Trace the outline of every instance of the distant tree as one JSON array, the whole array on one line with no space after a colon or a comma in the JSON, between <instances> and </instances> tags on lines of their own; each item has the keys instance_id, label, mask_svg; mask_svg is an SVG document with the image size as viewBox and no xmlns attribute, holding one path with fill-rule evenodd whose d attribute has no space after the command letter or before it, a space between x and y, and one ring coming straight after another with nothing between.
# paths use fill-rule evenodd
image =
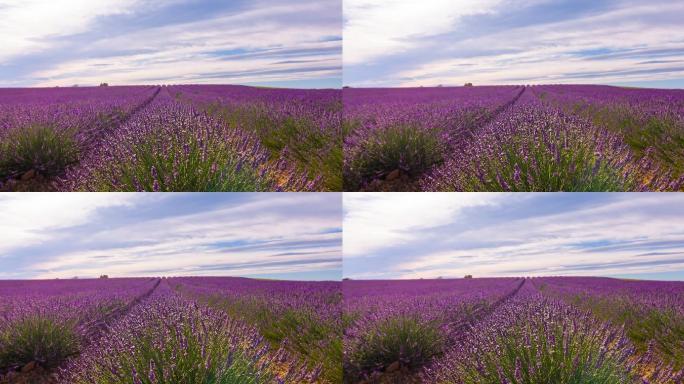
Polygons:
<instances>
[{"instance_id":1,"label":"distant tree","mask_svg":"<svg viewBox=\"0 0 684 384\"><path fill-rule=\"evenodd\" d=\"M107 87L108 85L108 83L104 82L102 84L101 82L99 86L102 87Z\"/></svg>"},{"instance_id":2,"label":"distant tree","mask_svg":"<svg viewBox=\"0 0 684 384\"><path fill-rule=\"evenodd\" d=\"M442 84L438 84L437 87L443 87L443 85Z\"/></svg>"},{"instance_id":3,"label":"distant tree","mask_svg":"<svg viewBox=\"0 0 684 384\"><path fill-rule=\"evenodd\" d=\"M75 84L71 87L79 87L79 85L77 84Z\"/></svg>"},{"instance_id":4,"label":"distant tree","mask_svg":"<svg viewBox=\"0 0 684 384\"><path fill-rule=\"evenodd\" d=\"M471 87L474 85L470 82L468 82L463 85L466 87Z\"/></svg>"},{"instance_id":5,"label":"distant tree","mask_svg":"<svg viewBox=\"0 0 684 384\"><path fill-rule=\"evenodd\" d=\"M106 274L102 274L104 275L100 275L99 278L102 279L108 279L108 275Z\"/></svg>"},{"instance_id":6,"label":"distant tree","mask_svg":"<svg viewBox=\"0 0 684 384\"><path fill-rule=\"evenodd\" d=\"M350 86L346 85L347 86L343 86L343 89L347 89L352 88Z\"/></svg>"},{"instance_id":7,"label":"distant tree","mask_svg":"<svg viewBox=\"0 0 684 384\"><path fill-rule=\"evenodd\" d=\"M349 281L353 279L347 277L342 279L344 280L342 281Z\"/></svg>"},{"instance_id":8,"label":"distant tree","mask_svg":"<svg viewBox=\"0 0 684 384\"><path fill-rule=\"evenodd\" d=\"M468 274L469 275L465 275L464 278L467 279L472 279L473 277L472 275Z\"/></svg>"}]
</instances>

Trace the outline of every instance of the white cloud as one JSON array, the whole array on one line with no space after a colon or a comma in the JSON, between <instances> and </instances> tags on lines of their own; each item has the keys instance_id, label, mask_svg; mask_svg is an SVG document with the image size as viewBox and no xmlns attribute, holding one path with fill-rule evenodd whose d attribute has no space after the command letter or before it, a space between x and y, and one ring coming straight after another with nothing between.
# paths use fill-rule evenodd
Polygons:
<instances>
[{"instance_id":1,"label":"white cloud","mask_svg":"<svg viewBox=\"0 0 684 384\"><path fill-rule=\"evenodd\" d=\"M97 276L104 273L114 276L147 276L154 273L149 271L163 271L159 274L182 275L214 275L227 274L235 276L249 274L286 273L291 272L316 271L329 268L341 268L342 258L339 246L331 245L327 247L300 245L295 252L310 253L274 257L279 251L275 250L243 251L222 251L205 247L212 241L221 241L221 237L211 237L193 242L185 242L178 240L167 240L156 245L109 249L105 251L83 251L61 256L47 262L34 264L34 268L39 271L35 278L48 278L78 276ZM317 237L299 237L296 241L318 241L328 238L341 240L340 235L324 235Z\"/></svg>"},{"instance_id":2,"label":"white cloud","mask_svg":"<svg viewBox=\"0 0 684 384\"><path fill-rule=\"evenodd\" d=\"M299 56L295 62L280 64L275 63L283 61L283 57L250 58L231 61L217 56L207 56L206 52L237 48L231 44L224 44L208 39L204 45L187 47L171 47L157 52L115 56L104 59L84 59L65 62L47 70L35 72L33 76L43 79L37 86L51 86L63 84L96 84L105 80L114 84L202 83L214 84L218 83L253 82L262 82L270 80L297 80L322 77L333 77L340 74L339 54ZM304 44L292 42L300 48L327 48L337 43ZM259 69L283 71L269 74L258 73ZM323 67L327 69L316 69Z\"/></svg>"},{"instance_id":3,"label":"white cloud","mask_svg":"<svg viewBox=\"0 0 684 384\"><path fill-rule=\"evenodd\" d=\"M18 55L39 51L50 47L48 40L57 37L67 36L86 31L91 24L100 16L112 15L128 13L142 2L138 0L68 0L62 1L40 0L0 0L0 36L2 36L2 49L0 49L0 64Z\"/></svg>"},{"instance_id":4,"label":"white cloud","mask_svg":"<svg viewBox=\"0 0 684 384\"><path fill-rule=\"evenodd\" d=\"M343 221L344 235L344 241L343 246L345 258L352 257L366 256L376 250L385 247L410 242L421 236L421 232L426 230L452 222L463 208L498 204L502 199L504 195L484 193L480 194L468 193L389 193L385 194L367 193L344 193L343 198L343 204L345 212Z\"/></svg>"},{"instance_id":5,"label":"white cloud","mask_svg":"<svg viewBox=\"0 0 684 384\"><path fill-rule=\"evenodd\" d=\"M344 0L343 5L343 13L345 20L343 33L344 39L344 47L343 60L345 65L362 63L370 61L376 58L404 51L414 47L413 38L437 35L449 31L460 17L488 12L501 2L501 0L424 0L419 2L411 0Z\"/></svg>"},{"instance_id":6,"label":"white cloud","mask_svg":"<svg viewBox=\"0 0 684 384\"><path fill-rule=\"evenodd\" d=\"M0 193L0 258L13 249L30 244L37 244L51 239L54 234L49 232L86 223L90 219L97 209L118 206L128 206L141 199L134 194L116 193Z\"/></svg>"}]
</instances>

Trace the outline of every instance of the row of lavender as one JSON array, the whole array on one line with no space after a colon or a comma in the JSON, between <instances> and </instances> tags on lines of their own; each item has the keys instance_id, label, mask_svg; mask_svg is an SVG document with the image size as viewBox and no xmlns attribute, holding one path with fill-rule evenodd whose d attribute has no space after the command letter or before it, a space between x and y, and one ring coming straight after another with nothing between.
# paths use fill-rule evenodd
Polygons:
<instances>
[{"instance_id":1,"label":"row of lavender","mask_svg":"<svg viewBox=\"0 0 684 384\"><path fill-rule=\"evenodd\" d=\"M255 327L220 310L198 304L177 294L166 281L162 282L151 296L130 311L127 316L110 327L107 335L96 344L92 344L76 358L68 361L61 373L60 382L77 384L122 382L154 384L161 383L245 383L249 384L272 383L312 383L318 381L319 372L310 370L283 348L270 346Z\"/></svg>"},{"instance_id":2,"label":"row of lavender","mask_svg":"<svg viewBox=\"0 0 684 384\"><path fill-rule=\"evenodd\" d=\"M602 86L562 86L429 88L385 90L379 89L344 90L344 118L347 135L345 141L345 189L350 190L508 191L603 191L680 190L684 187L684 92L677 90L641 90Z\"/></svg>"},{"instance_id":3,"label":"row of lavender","mask_svg":"<svg viewBox=\"0 0 684 384\"><path fill-rule=\"evenodd\" d=\"M225 85L199 86L195 85L182 85L169 88L176 99L190 103L233 128L249 132L257 137L273 158L283 159L310 178L319 181L319 190L340 191L342 187L342 144L341 115L342 107L341 92L333 89L309 90L265 88Z\"/></svg>"},{"instance_id":4,"label":"row of lavender","mask_svg":"<svg viewBox=\"0 0 684 384\"><path fill-rule=\"evenodd\" d=\"M534 88L535 94L550 104L555 104L568 111L588 118L598 125L615 132L622 136L638 156L648 154L669 168L681 173L684 169L684 154L681 149L684 139L682 128L684 121L684 92L680 90L636 89L626 89L604 86L543 86Z\"/></svg>"},{"instance_id":5,"label":"row of lavender","mask_svg":"<svg viewBox=\"0 0 684 384\"><path fill-rule=\"evenodd\" d=\"M341 104L339 91L275 90L227 86L175 86L171 87L118 87L17 90L0 90L0 184L0 189L18 189L23 186L36 187L28 181L38 176L49 181L37 187L62 190L133 191L264 191L341 190L341 167L342 161L340 112Z\"/></svg>"},{"instance_id":6,"label":"row of lavender","mask_svg":"<svg viewBox=\"0 0 684 384\"><path fill-rule=\"evenodd\" d=\"M67 173L63 185L67 190L182 191L242 191L311 190L316 188L317 183L287 164L286 159L282 158L272 161L271 156L255 136L247 131L233 128L188 104L173 99L168 88L164 87L150 104L107 137L104 143L93 151Z\"/></svg>"},{"instance_id":7,"label":"row of lavender","mask_svg":"<svg viewBox=\"0 0 684 384\"><path fill-rule=\"evenodd\" d=\"M342 295L340 282L306 282L257 280L241 278L176 278L169 281L175 290L188 298L225 313L232 317L253 325L273 348L282 348L305 363L307 369L317 372L318 380L327 383L339 383L342 378L342 335L344 324L341 305Z\"/></svg>"},{"instance_id":8,"label":"row of lavender","mask_svg":"<svg viewBox=\"0 0 684 384\"><path fill-rule=\"evenodd\" d=\"M547 296L561 300L570 305L592 313L598 319L621 326L638 355L644 355L647 362L650 357L661 362L659 374L667 376L669 368L684 370L684 288L682 282L671 282L657 281L645 283L638 281L592 278L557 278L534 279L533 285ZM639 364L640 371L647 372L654 367L645 362L634 362Z\"/></svg>"}]
</instances>

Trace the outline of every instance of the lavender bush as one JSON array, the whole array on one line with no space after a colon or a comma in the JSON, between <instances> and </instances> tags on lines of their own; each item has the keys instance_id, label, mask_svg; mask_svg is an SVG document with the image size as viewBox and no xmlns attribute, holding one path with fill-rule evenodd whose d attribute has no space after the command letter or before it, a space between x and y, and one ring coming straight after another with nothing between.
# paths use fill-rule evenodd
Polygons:
<instances>
[{"instance_id":1,"label":"lavender bush","mask_svg":"<svg viewBox=\"0 0 684 384\"><path fill-rule=\"evenodd\" d=\"M428 372L428 382L443 383L517 383L524 384L543 383L615 383L638 383L636 376L632 373L629 358L632 352L621 330L599 322L588 314L562 304L544 299L533 291L523 290L518 296L501 306L489 317L469 330L467 337L432 367Z\"/></svg>"},{"instance_id":2,"label":"lavender bush","mask_svg":"<svg viewBox=\"0 0 684 384\"><path fill-rule=\"evenodd\" d=\"M626 88L603 86L588 86L549 86L535 87L533 92L546 102L590 119L596 124L621 136L634 152L639 156L647 155L677 177L684 173L684 154L681 149L684 144L684 92L680 90L667 90Z\"/></svg>"},{"instance_id":3,"label":"lavender bush","mask_svg":"<svg viewBox=\"0 0 684 384\"><path fill-rule=\"evenodd\" d=\"M248 384L281 382L286 383L302 383L315 381L315 377L287 359L283 351L271 354L262 337L252 328L238 321L233 320L222 314L181 299L164 282L153 294L107 331L113 336L85 351L81 357L68 366L63 379L73 383L241 383Z\"/></svg>"},{"instance_id":4,"label":"lavender bush","mask_svg":"<svg viewBox=\"0 0 684 384\"><path fill-rule=\"evenodd\" d=\"M212 116L225 123L230 127L254 134L269 153L272 158L285 160L299 171L307 173L310 179L320 178L320 188L325 190L340 191L342 187L342 150L341 115L342 105L340 90L298 90L259 88L225 85L201 86L172 86L170 91L176 99L202 109Z\"/></svg>"},{"instance_id":5,"label":"lavender bush","mask_svg":"<svg viewBox=\"0 0 684 384\"><path fill-rule=\"evenodd\" d=\"M79 147L74 137L75 133L70 130L60 130L52 126L33 125L9 131L0 144L0 179L22 175L30 170L49 177L57 176L69 166L77 162L79 153Z\"/></svg>"},{"instance_id":6,"label":"lavender bush","mask_svg":"<svg viewBox=\"0 0 684 384\"><path fill-rule=\"evenodd\" d=\"M632 343L639 354L651 356L663 363L663 370L653 372L647 364L640 364L640 372L654 382L661 382L650 375L662 375L670 368L673 372L684 371L684 294L684 287L678 282L648 282L601 278L564 278L558 277L534 279L534 285L547 295L560 299L572 305L592 312L596 317L624 327L626 336Z\"/></svg>"}]
</instances>

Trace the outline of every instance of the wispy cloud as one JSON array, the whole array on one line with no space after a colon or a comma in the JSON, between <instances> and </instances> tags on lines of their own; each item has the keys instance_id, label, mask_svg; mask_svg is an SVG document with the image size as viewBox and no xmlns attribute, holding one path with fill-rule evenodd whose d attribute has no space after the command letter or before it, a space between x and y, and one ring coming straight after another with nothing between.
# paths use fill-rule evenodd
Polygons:
<instances>
[{"instance_id":1,"label":"wispy cloud","mask_svg":"<svg viewBox=\"0 0 684 384\"><path fill-rule=\"evenodd\" d=\"M32 193L19 194L5 193L0 193L0 260L12 251L28 244L40 244L54 239L55 234L49 232L82 224L90 220L98 209L110 207L121 207L130 206L135 199L134 195L121 193L103 194L74 193L66 194ZM137 201L143 201L141 196Z\"/></svg>"},{"instance_id":2,"label":"wispy cloud","mask_svg":"<svg viewBox=\"0 0 684 384\"><path fill-rule=\"evenodd\" d=\"M0 25L0 34L3 38L3 48L0 52L0 63L6 63L10 60L24 54L38 52L49 48L51 39L82 33L88 30L99 17L119 15L130 13L136 7L148 7L140 0L101 0L97 1L81 0L71 0L67 2L59 2L39 0L1 0L0 5L0 17L3 21Z\"/></svg>"},{"instance_id":3,"label":"wispy cloud","mask_svg":"<svg viewBox=\"0 0 684 384\"><path fill-rule=\"evenodd\" d=\"M684 3L672 0L663 0L647 3L629 0L615 0L604 2L553 0L462 2L455 6L436 0L419 3L398 0L406 17L403 23L423 26L416 34L408 27L404 35L392 35L379 44L385 48L372 47L372 42L355 33L346 33L355 29L357 23L367 24L368 20L357 12L345 10L345 40L344 44L345 82L354 85L379 85L402 86L473 83L482 84L538 83L581 83L636 84L669 80L674 88L684 76L684 27L679 20L684 16ZM367 0L378 15L373 21L382 32L396 24L383 16L384 2ZM432 13L439 15L436 24L411 19L411 14L423 6L426 2ZM373 55L361 55L367 50L374 51Z\"/></svg>"},{"instance_id":4,"label":"wispy cloud","mask_svg":"<svg viewBox=\"0 0 684 384\"><path fill-rule=\"evenodd\" d=\"M381 194L371 193L348 193L343 196L345 213L344 218L345 239L344 244L344 254L346 258L363 257L378 249L385 248L389 245L397 246L414 241L419 238L424 230L449 223L463 208L497 204L498 194L464 194L458 198L454 198L450 193L436 193L426 194L404 193Z\"/></svg>"},{"instance_id":5,"label":"wispy cloud","mask_svg":"<svg viewBox=\"0 0 684 384\"><path fill-rule=\"evenodd\" d=\"M0 251L3 266L0 270L0 278L44 278L82 276L96 276L103 273L115 276L166 275L239 275L270 276L303 274L310 278L341 274L341 196L337 194L241 194L167 194L162 196L139 194L52 194L37 196L22 204L15 200L5 202L15 208L1 217L8 228L16 228L8 237L20 239ZM54 207L45 212L42 207Z\"/></svg>"},{"instance_id":6,"label":"wispy cloud","mask_svg":"<svg viewBox=\"0 0 684 384\"><path fill-rule=\"evenodd\" d=\"M357 250L359 257L344 258L344 276L363 278L407 278L444 276L459 277L469 273L480 276L560 275L628 275L680 271L680 280L684 278L684 196L655 194L477 194L420 194L416 197L423 211L415 226L408 217L394 228L397 241L390 237L363 252L361 244ZM355 245L357 238L383 224L380 220L368 219L362 222L347 219L357 214L358 205L347 205L345 200L345 253L349 242ZM375 217L383 218L398 205L393 193L377 198L382 203L376 203ZM438 215L440 220L429 220L432 215ZM461 206L455 210L448 207Z\"/></svg>"},{"instance_id":7,"label":"wispy cloud","mask_svg":"<svg viewBox=\"0 0 684 384\"><path fill-rule=\"evenodd\" d=\"M356 64L365 63L384 56L410 51L425 38L448 32L457 21L464 16L490 11L502 0L434 0L417 3L412 1L400 0L347 0L343 2L345 51L344 52L344 64Z\"/></svg>"},{"instance_id":8,"label":"wispy cloud","mask_svg":"<svg viewBox=\"0 0 684 384\"><path fill-rule=\"evenodd\" d=\"M209 83L273 84L285 81L320 87L338 86L341 76L341 8L338 1L286 0L237 1L229 2L206 0L178 0L170 2L156 2L139 0L115 1L99 1L55 3L50 1L12 2L0 7L0 17L3 21L0 31L4 36L13 36L8 44L12 48L0 53L0 85L35 85L42 86L109 83L120 84Z\"/></svg>"}]
</instances>

